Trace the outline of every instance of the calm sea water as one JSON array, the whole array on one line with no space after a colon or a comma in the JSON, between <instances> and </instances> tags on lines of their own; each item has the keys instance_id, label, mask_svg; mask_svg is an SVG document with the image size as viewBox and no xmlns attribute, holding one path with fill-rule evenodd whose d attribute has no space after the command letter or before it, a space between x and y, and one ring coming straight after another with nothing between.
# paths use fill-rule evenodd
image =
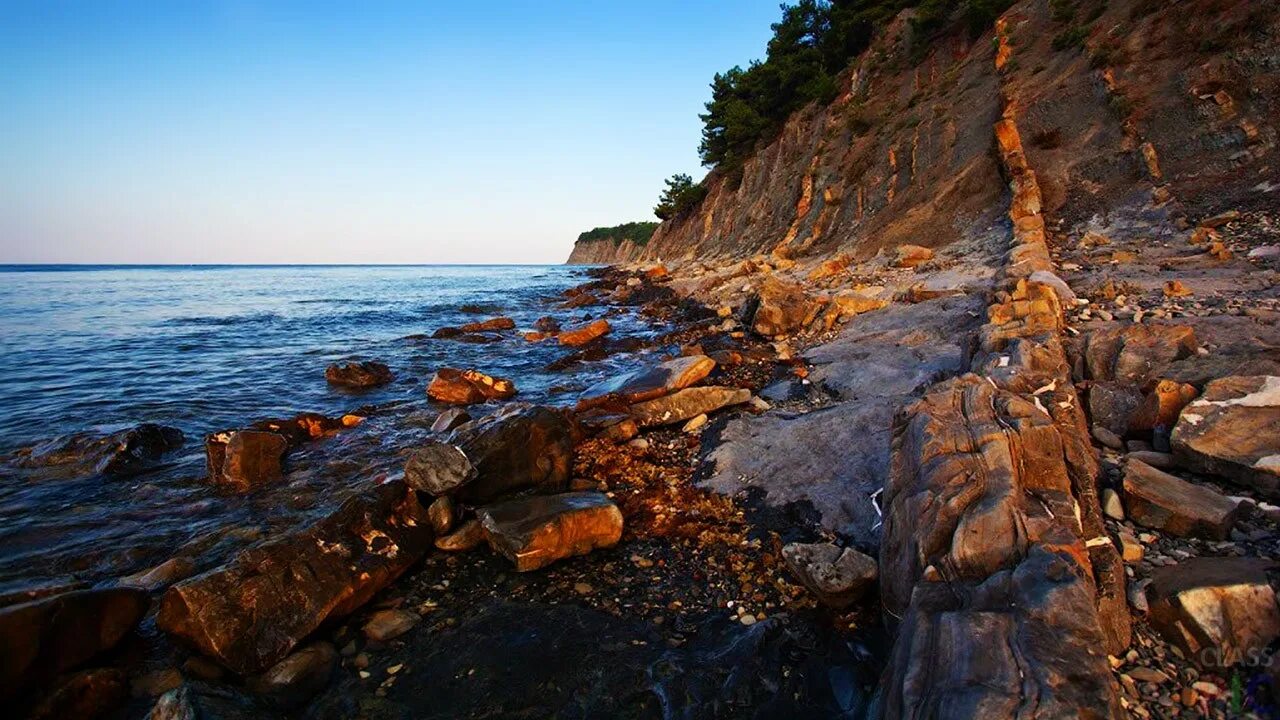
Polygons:
<instances>
[{"instance_id":1,"label":"calm sea water","mask_svg":"<svg viewBox=\"0 0 1280 720\"><path fill-rule=\"evenodd\" d=\"M357 485L374 471L394 471L420 428L440 409L424 398L425 383L441 365L472 367L516 380L522 400L568 403L579 389L636 359L620 356L555 372L544 369L569 351L553 343L530 344L511 331L499 343L473 344L410 337L499 314L513 317L522 330L547 313L571 323L601 309L558 309L561 291L585 280L582 269L555 266L221 267L0 267L0 328L8 365L0 381L0 453L64 435L152 422L180 427L188 443L168 467L131 479L76 478L36 481L0 467L0 590L36 580L94 580L147 567L188 542L206 560L231 548L226 536L249 538L308 519L341 495L333 489ZM203 436L209 432L309 410L338 415L366 405L380 406L367 425L325 445L324 453L300 452L284 485L243 496L226 494L203 483ZM378 359L392 366L397 382L359 395L329 387L322 376L327 364L354 358ZM656 332L637 317L610 317L618 334Z\"/></svg>"}]
</instances>

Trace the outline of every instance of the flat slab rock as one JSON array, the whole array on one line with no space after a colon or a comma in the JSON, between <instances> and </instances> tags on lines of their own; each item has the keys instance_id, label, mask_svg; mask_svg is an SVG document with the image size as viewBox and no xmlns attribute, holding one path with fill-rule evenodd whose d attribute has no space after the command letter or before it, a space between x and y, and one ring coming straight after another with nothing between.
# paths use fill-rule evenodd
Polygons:
<instances>
[{"instance_id":1,"label":"flat slab rock","mask_svg":"<svg viewBox=\"0 0 1280 720\"><path fill-rule=\"evenodd\" d=\"M1127 461L1123 483L1128 516L1136 523L1182 537L1200 537L1221 540L1227 539L1240 513L1240 507L1238 503L1209 488L1194 484L1150 466L1136 458Z\"/></svg>"},{"instance_id":2,"label":"flat slab rock","mask_svg":"<svg viewBox=\"0 0 1280 720\"><path fill-rule=\"evenodd\" d=\"M410 567L430 548L432 531L424 509L419 505L416 493L400 480L377 486L346 501L333 513L303 530L238 554L230 563L172 586L163 596L156 626L178 640L240 674L252 674L275 664L326 620L351 613Z\"/></svg>"},{"instance_id":3,"label":"flat slab rock","mask_svg":"<svg viewBox=\"0 0 1280 720\"><path fill-rule=\"evenodd\" d=\"M831 543L792 543L783 547L782 554L784 561L793 574L824 604L837 609L847 608L865 596L874 586L878 576L878 568L876 560L852 548L842 548Z\"/></svg>"},{"instance_id":4,"label":"flat slab rock","mask_svg":"<svg viewBox=\"0 0 1280 720\"><path fill-rule=\"evenodd\" d=\"M715 367L716 362L706 355L692 355L673 359L611 379L603 381L587 389L580 397L576 408L583 410L615 399L629 404L657 398L688 387L706 378Z\"/></svg>"},{"instance_id":5,"label":"flat slab rock","mask_svg":"<svg viewBox=\"0 0 1280 720\"><path fill-rule=\"evenodd\" d=\"M708 414L725 407L749 402L751 395L750 390L739 388L712 386L689 388L661 397L632 405L630 409L631 416L640 427L648 427L680 423L702 414Z\"/></svg>"},{"instance_id":6,"label":"flat slab rock","mask_svg":"<svg viewBox=\"0 0 1280 720\"><path fill-rule=\"evenodd\" d=\"M1225 668L1242 661L1256 660L1280 633L1280 616L1275 593L1268 580L1266 571L1275 563L1254 558L1236 558L1200 557L1157 569L1147 590L1150 622L1168 641L1177 645L1187 657L1206 667Z\"/></svg>"},{"instance_id":7,"label":"flat slab rock","mask_svg":"<svg viewBox=\"0 0 1280 720\"><path fill-rule=\"evenodd\" d=\"M1184 466L1199 472L1224 477L1254 488L1273 498L1280 496L1280 376L1231 376L1212 381L1206 385L1201 396L1186 407L1174 428L1171 440L1174 454Z\"/></svg>"},{"instance_id":8,"label":"flat slab rock","mask_svg":"<svg viewBox=\"0 0 1280 720\"><path fill-rule=\"evenodd\" d=\"M560 559L585 554L595 549L613 546L621 539L623 519L620 511L606 495L596 492L572 492L554 495L534 496L512 500L482 508L477 512L487 540L494 550L511 560L520 572L536 570Z\"/></svg>"}]
</instances>

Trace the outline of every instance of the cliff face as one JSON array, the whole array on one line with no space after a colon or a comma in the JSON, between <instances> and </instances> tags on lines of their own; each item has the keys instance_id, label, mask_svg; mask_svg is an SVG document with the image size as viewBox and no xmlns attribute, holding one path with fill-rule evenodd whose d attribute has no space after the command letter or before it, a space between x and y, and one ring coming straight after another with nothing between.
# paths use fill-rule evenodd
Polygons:
<instances>
[{"instance_id":1,"label":"cliff face","mask_svg":"<svg viewBox=\"0 0 1280 720\"><path fill-rule=\"evenodd\" d=\"M663 223L647 244L597 242L575 248L569 261L594 263L743 257L761 253L801 256L848 252L860 259L905 242L934 247L947 245L1002 219L1004 187L990 129L1004 111L1002 95L1014 89L1028 158L1039 171L1046 216L1069 227L1104 221L1112 209L1144 202L1166 217L1262 202L1276 178L1276 120L1280 115L1280 14L1274 4L1203 0L1172 4L1135 0L1110 2L1097 13L1079 7L1070 21L1054 17L1046 0L1023 0L1005 12L1001 38L992 30L973 41L964 33L934 41L921 61L914 61L904 14L845 72L841 95L827 107L812 106L790 118L779 136L746 163L739 179L710 174L708 196L695 212ZM996 55L1015 51L1016 61L996 63Z\"/></svg>"},{"instance_id":2,"label":"cliff face","mask_svg":"<svg viewBox=\"0 0 1280 720\"><path fill-rule=\"evenodd\" d=\"M619 262L621 258L628 258L639 257L644 248L629 240L610 238L593 240L580 240L576 242L567 262L569 264L607 264Z\"/></svg>"}]
</instances>

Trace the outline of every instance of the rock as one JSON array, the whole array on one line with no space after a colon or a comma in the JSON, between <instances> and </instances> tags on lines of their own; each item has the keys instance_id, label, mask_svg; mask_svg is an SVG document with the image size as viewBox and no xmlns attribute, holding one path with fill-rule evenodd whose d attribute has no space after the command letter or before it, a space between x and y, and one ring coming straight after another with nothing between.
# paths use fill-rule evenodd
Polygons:
<instances>
[{"instance_id":1,"label":"rock","mask_svg":"<svg viewBox=\"0 0 1280 720\"><path fill-rule=\"evenodd\" d=\"M438 537L435 541L436 548L448 552L463 552L471 550L480 545L484 540L484 535L479 521L471 518L451 534Z\"/></svg>"},{"instance_id":2,"label":"rock","mask_svg":"<svg viewBox=\"0 0 1280 720\"><path fill-rule=\"evenodd\" d=\"M14 698L29 686L46 682L58 674L83 663L112 648L139 623L149 604L147 593L139 588L116 588L81 590L55 595L0 609L0 699Z\"/></svg>"},{"instance_id":3,"label":"rock","mask_svg":"<svg viewBox=\"0 0 1280 720\"><path fill-rule=\"evenodd\" d=\"M821 311L823 303L813 298L800 285L788 284L769 276L765 281L758 292L751 297L744 306L742 318L743 325L759 335L766 337L783 337L809 326Z\"/></svg>"},{"instance_id":4,"label":"rock","mask_svg":"<svg viewBox=\"0 0 1280 720\"><path fill-rule=\"evenodd\" d=\"M483 504L518 490L533 489L543 492L561 490L567 485L572 464L573 432L571 424L562 412L551 408L538 406L525 406L514 408L458 429L450 438L450 442L460 447L477 469L477 478L458 489L458 499L468 504Z\"/></svg>"},{"instance_id":5,"label":"rock","mask_svg":"<svg viewBox=\"0 0 1280 720\"><path fill-rule=\"evenodd\" d=\"M706 378L715 367L716 362L706 355L699 354L680 357L612 379L601 382L584 391L576 406L580 411L615 400L629 404L653 399L689 387Z\"/></svg>"},{"instance_id":6,"label":"rock","mask_svg":"<svg viewBox=\"0 0 1280 720\"><path fill-rule=\"evenodd\" d=\"M459 329L464 333L508 330L516 327L514 320L508 317L496 317L487 320L469 323L462 325Z\"/></svg>"},{"instance_id":7,"label":"rock","mask_svg":"<svg viewBox=\"0 0 1280 720\"><path fill-rule=\"evenodd\" d=\"M708 421L708 416L704 413L689 420L682 428L682 432L687 433L693 433L699 431Z\"/></svg>"},{"instance_id":8,"label":"rock","mask_svg":"<svg viewBox=\"0 0 1280 720\"><path fill-rule=\"evenodd\" d=\"M28 720L91 720L105 715L120 707L127 701L129 693L127 677L121 670L110 668L98 668L74 673L59 679L54 687L32 708L27 716Z\"/></svg>"},{"instance_id":9,"label":"rock","mask_svg":"<svg viewBox=\"0 0 1280 720\"><path fill-rule=\"evenodd\" d=\"M585 554L594 549L614 546L621 537L623 521L620 511L606 495L596 492L572 492L555 495L525 497L481 508L478 513L486 538L493 549L513 562L517 571L523 572L537 569L564 558Z\"/></svg>"},{"instance_id":10,"label":"rock","mask_svg":"<svg viewBox=\"0 0 1280 720\"><path fill-rule=\"evenodd\" d=\"M439 433L449 432L472 419L470 415L462 408L458 407L454 407L442 411L436 418L430 428L432 432Z\"/></svg>"},{"instance_id":11,"label":"rock","mask_svg":"<svg viewBox=\"0 0 1280 720\"><path fill-rule=\"evenodd\" d=\"M507 399L514 396L517 392L515 385L510 380L486 375L475 370L459 370L451 368L441 368L434 376L427 389L428 396L436 401L459 405L475 404L491 400Z\"/></svg>"},{"instance_id":12,"label":"rock","mask_svg":"<svg viewBox=\"0 0 1280 720\"><path fill-rule=\"evenodd\" d=\"M409 611L398 609L386 609L374 613L363 627L364 634L371 640L379 642L386 642L401 636L413 628L420 620L419 616Z\"/></svg>"},{"instance_id":13,"label":"rock","mask_svg":"<svg viewBox=\"0 0 1280 720\"><path fill-rule=\"evenodd\" d=\"M842 253L830 259L824 261L807 275L807 279L812 282L836 276L846 271L853 261L853 256Z\"/></svg>"},{"instance_id":14,"label":"rock","mask_svg":"<svg viewBox=\"0 0 1280 720\"><path fill-rule=\"evenodd\" d=\"M914 268L924 263L933 258L933 251L927 248L917 245L905 244L898 247L895 253L894 266L901 268Z\"/></svg>"},{"instance_id":15,"label":"rock","mask_svg":"<svg viewBox=\"0 0 1280 720\"><path fill-rule=\"evenodd\" d=\"M1185 407L1172 433L1172 452L1183 467L1199 472L1224 477L1254 488L1273 499L1280 496L1280 419L1280 376L1231 376L1214 380L1206 385L1200 397Z\"/></svg>"},{"instance_id":16,"label":"rock","mask_svg":"<svg viewBox=\"0 0 1280 720\"><path fill-rule=\"evenodd\" d=\"M199 655L193 655L182 664L182 672L184 676L208 681L219 681L226 675L226 670L216 663Z\"/></svg>"},{"instance_id":17,"label":"rock","mask_svg":"<svg viewBox=\"0 0 1280 720\"><path fill-rule=\"evenodd\" d=\"M415 490L434 496L439 496L453 491L478 477L477 471L465 453L457 446L437 441L427 440L412 452L405 465L404 472L405 482Z\"/></svg>"},{"instance_id":18,"label":"rock","mask_svg":"<svg viewBox=\"0 0 1280 720\"><path fill-rule=\"evenodd\" d=\"M1116 450L1125 450L1125 445L1123 439L1107 428L1099 425L1094 425L1090 431L1095 440L1104 446Z\"/></svg>"},{"instance_id":19,"label":"rock","mask_svg":"<svg viewBox=\"0 0 1280 720\"><path fill-rule=\"evenodd\" d=\"M207 471L211 481L241 490L247 490L262 484L280 479L283 474L283 458L289 446L288 440L279 433L261 430L234 430L210 434L206 439Z\"/></svg>"},{"instance_id":20,"label":"rock","mask_svg":"<svg viewBox=\"0 0 1280 720\"><path fill-rule=\"evenodd\" d=\"M1122 522L1125 518L1123 506L1120 498L1117 492L1111 488L1107 488L1102 491L1100 499L1102 508L1105 515L1111 518Z\"/></svg>"},{"instance_id":21,"label":"rock","mask_svg":"<svg viewBox=\"0 0 1280 720\"><path fill-rule=\"evenodd\" d=\"M1127 463L1123 482L1129 517L1138 524L1183 537L1201 537L1220 540L1227 539L1239 513L1238 505L1214 490L1190 483L1136 460Z\"/></svg>"},{"instance_id":22,"label":"rock","mask_svg":"<svg viewBox=\"0 0 1280 720\"><path fill-rule=\"evenodd\" d=\"M428 518L433 530L437 536L444 535L452 528L454 520L454 504L450 497L446 495L434 499L427 509Z\"/></svg>"},{"instance_id":23,"label":"rock","mask_svg":"<svg viewBox=\"0 0 1280 720\"><path fill-rule=\"evenodd\" d=\"M143 673L132 678L130 690L132 695L139 698L152 697L157 697L182 685L183 681L181 673L175 668L167 668Z\"/></svg>"},{"instance_id":24,"label":"rock","mask_svg":"<svg viewBox=\"0 0 1280 720\"><path fill-rule=\"evenodd\" d=\"M1088 378L1095 380L1115 380L1140 385L1162 374L1162 370L1175 361L1195 355L1198 347L1195 331L1190 326L1174 325L1126 325L1121 327L1099 329L1090 334L1085 343L1083 357Z\"/></svg>"},{"instance_id":25,"label":"rock","mask_svg":"<svg viewBox=\"0 0 1280 720\"><path fill-rule=\"evenodd\" d=\"M1033 282L1037 282L1051 287L1058 296L1060 302L1065 306L1069 306L1075 303L1077 296L1067 283L1054 273L1046 270L1038 270L1031 273L1028 279Z\"/></svg>"},{"instance_id":26,"label":"rock","mask_svg":"<svg viewBox=\"0 0 1280 720\"><path fill-rule=\"evenodd\" d=\"M246 684L252 691L263 697L272 706L286 710L300 707L328 685L337 661L337 653L331 643L320 641L305 646L294 652L261 674L248 678Z\"/></svg>"},{"instance_id":27,"label":"rock","mask_svg":"<svg viewBox=\"0 0 1280 720\"><path fill-rule=\"evenodd\" d=\"M1267 245L1252 248L1246 256L1251 259L1257 259L1280 258L1280 245Z\"/></svg>"},{"instance_id":28,"label":"rock","mask_svg":"<svg viewBox=\"0 0 1280 720\"><path fill-rule=\"evenodd\" d=\"M1129 452L1126 456L1126 460L1137 460L1157 469L1166 470L1176 469L1177 464L1172 454L1147 450Z\"/></svg>"},{"instance_id":29,"label":"rock","mask_svg":"<svg viewBox=\"0 0 1280 720\"><path fill-rule=\"evenodd\" d=\"M782 556L789 569L820 602L836 609L845 609L858 601L874 587L878 576L878 569L876 561L852 548L841 548L831 543L792 543L783 547Z\"/></svg>"},{"instance_id":30,"label":"rock","mask_svg":"<svg viewBox=\"0 0 1280 720\"><path fill-rule=\"evenodd\" d=\"M1159 684L1168 682L1169 678L1166 674L1157 669L1141 666L1137 666L1125 673L1134 680L1140 682L1155 683Z\"/></svg>"},{"instance_id":31,"label":"rock","mask_svg":"<svg viewBox=\"0 0 1280 720\"><path fill-rule=\"evenodd\" d=\"M560 322L556 318L549 316L539 317L535 322L534 327L539 331L550 334L558 333L561 328Z\"/></svg>"},{"instance_id":32,"label":"rock","mask_svg":"<svg viewBox=\"0 0 1280 720\"><path fill-rule=\"evenodd\" d=\"M188 683L167 692L158 699L145 720L270 720L279 717L254 700L252 696L230 685L211 685L203 683Z\"/></svg>"},{"instance_id":33,"label":"rock","mask_svg":"<svg viewBox=\"0 0 1280 720\"><path fill-rule=\"evenodd\" d=\"M1089 415L1094 425L1104 428L1119 439L1129 433L1129 428L1133 417L1144 402L1144 396L1139 388L1131 384L1106 381L1096 381L1090 384L1088 391L1088 401ZM1116 448L1104 442L1105 446Z\"/></svg>"},{"instance_id":34,"label":"rock","mask_svg":"<svg viewBox=\"0 0 1280 720\"><path fill-rule=\"evenodd\" d=\"M1143 401L1135 410L1131 416L1128 425L1128 432L1133 433L1150 431L1159 428L1168 431L1174 427L1182 411L1198 394L1193 385L1167 380L1160 380L1145 397Z\"/></svg>"},{"instance_id":35,"label":"rock","mask_svg":"<svg viewBox=\"0 0 1280 720\"><path fill-rule=\"evenodd\" d=\"M1143 559L1145 552L1145 548L1133 535L1126 531L1119 532L1120 547L1122 560L1126 563L1131 564L1135 564L1139 562Z\"/></svg>"},{"instance_id":36,"label":"rock","mask_svg":"<svg viewBox=\"0 0 1280 720\"><path fill-rule=\"evenodd\" d=\"M637 424L642 428L684 422L701 414L708 414L725 407L748 402L751 398L751 393L748 389L714 386L688 388L663 397L631 405L630 412Z\"/></svg>"},{"instance_id":37,"label":"rock","mask_svg":"<svg viewBox=\"0 0 1280 720\"><path fill-rule=\"evenodd\" d=\"M122 431L107 434L85 433L59 437L19 452L13 459L14 466L29 468L56 468L73 475L99 474L118 477L129 477L150 469L162 462L164 456L183 445L184 437L181 430L148 422Z\"/></svg>"},{"instance_id":38,"label":"rock","mask_svg":"<svg viewBox=\"0 0 1280 720\"><path fill-rule=\"evenodd\" d=\"M119 579L120 585L140 588L149 591L156 591L189 577L195 572L196 566L194 561L186 557L173 557L153 568Z\"/></svg>"},{"instance_id":39,"label":"rock","mask_svg":"<svg viewBox=\"0 0 1280 720\"><path fill-rule=\"evenodd\" d=\"M1181 281L1174 279L1165 282L1163 288L1163 295L1168 298L1174 298L1187 297L1193 294L1191 290L1184 285Z\"/></svg>"},{"instance_id":40,"label":"rock","mask_svg":"<svg viewBox=\"0 0 1280 720\"><path fill-rule=\"evenodd\" d=\"M557 336L560 344L572 347L579 347L585 345L610 332L612 327L605 319L599 319L594 321L564 330Z\"/></svg>"},{"instance_id":41,"label":"rock","mask_svg":"<svg viewBox=\"0 0 1280 720\"><path fill-rule=\"evenodd\" d=\"M1280 633L1280 615L1275 594L1267 579L1266 570L1274 564L1269 561L1251 558L1205 558L1187 559L1175 565L1155 569L1147 594L1150 605L1150 622L1165 639L1179 648L1185 656L1206 668L1225 669L1239 662L1255 662L1260 658L1270 659L1265 650Z\"/></svg>"},{"instance_id":42,"label":"rock","mask_svg":"<svg viewBox=\"0 0 1280 720\"><path fill-rule=\"evenodd\" d=\"M342 365L334 364L327 367L325 373L326 380L331 384L358 389L372 388L387 384L394 380L394 375L386 364L374 361L362 361Z\"/></svg>"},{"instance_id":43,"label":"rock","mask_svg":"<svg viewBox=\"0 0 1280 720\"><path fill-rule=\"evenodd\" d=\"M160 629L239 674L254 674L282 660L294 647L326 621L351 613L414 564L426 551L432 541L429 521L415 494L403 481L393 481L373 488L347 500L333 513L304 529L244 551L223 566L170 587L164 595L156 622Z\"/></svg>"}]
</instances>

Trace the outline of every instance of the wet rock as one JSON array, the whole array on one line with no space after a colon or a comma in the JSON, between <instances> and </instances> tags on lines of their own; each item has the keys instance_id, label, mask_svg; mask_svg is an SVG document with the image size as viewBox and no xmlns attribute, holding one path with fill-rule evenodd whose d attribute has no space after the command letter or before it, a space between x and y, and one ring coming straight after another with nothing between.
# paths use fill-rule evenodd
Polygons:
<instances>
[{"instance_id":1,"label":"wet rock","mask_svg":"<svg viewBox=\"0 0 1280 720\"><path fill-rule=\"evenodd\" d=\"M373 614L363 627L364 634L371 640L385 642L397 638L411 630L420 620L419 616L411 612L398 609L389 609L379 611Z\"/></svg>"},{"instance_id":2,"label":"wet rock","mask_svg":"<svg viewBox=\"0 0 1280 720\"><path fill-rule=\"evenodd\" d=\"M134 588L111 588L98 590L81 590L43 598L26 603L0 608L0 699L12 698L31 685L48 681L59 673L79 665L112 648L138 624L149 604L147 592Z\"/></svg>"},{"instance_id":3,"label":"wet rock","mask_svg":"<svg viewBox=\"0 0 1280 720\"><path fill-rule=\"evenodd\" d=\"M435 547L443 551L452 552L463 552L471 550L479 546L484 540L484 534L479 521L475 519L471 519L463 524L452 533L436 538Z\"/></svg>"},{"instance_id":4,"label":"wet rock","mask_svg":"<svg viewBox=\"0 0 1280 720\"><path fill-rule=\"evenodd\" d=\"M817 317L823 306L822 302L812 297L802 286L783 282L770 276L764 282L758 292L749 299L743 309L742 324L757 334L766 337L780 337L789 335L807 327Z\"/></svg>"},{"instance_id":5,"label":"wet rock","mask_svg":"<svg viewBox=\"0 0 1280 720\"><path fill-rule=\"evenodd\" d=\"M167 560L155 567L120 579L119 584L125 586L135 587L150 591L156 591L191 576L196 570L195 562L188 557L175 557Z\"/></svg>"},{"instance_id":6,"label":"wet rock","mask_svg":"<svg viewBox=\"0 0 1280 720\"><path fill-rule=\"evenodd\" d=\"M821 603L837 609L844 609L854 604L874 588L878 575L878 569L876 561L852 548L841 548L831 543L793 543L783 547L782 556L789 569Z\"/></svg>"},{"instance_id":7,"label":"wet rock","mask_svg":"<svg viewBox=\"0 0 1280 720\"><path fill-rule=\"evenodd\" d=\"M100 668L77 672L59 679L55 685L31 710L27 716L28 720L91 720L108 714L125 703L129 694L127 677L122 671L112 668Z\"/></svg>"},{"instance_id":8,"label":"wet rock","mask_svg":"<svg viewBox=\"0 0 1280 720\"><path fill-rule=\"evenodd\" d=\"M356 389L363 389L381 386L394 381L394 375L386 364L375 361L360 361L342 365L334 364L327 367L325 371L326 380L331 384Z\"/></svg>"},{"instance_id":9,"label":"wet rock","mask_svg":"<svg viewBox=\"0 0 1280 720\"><path fill-rule=\"evenodd\" d=\"M688 387L706 378L717 364L708 356L699 354L676 358L599 383L584 391L576 405L580 411L612 401L635 403L663 396Z\"/></svg>"},{"instance_id":10,"label":"wet rock","mask_svg":"<svg viewBox=\"0 0 1280 720\"><path fill-rule=\"evenodd\" d=\"M1136 523L1182 537L1200 537L1223 540L1228 538L1239 514L1239 505L1211 489L1188 482L1135 460L1127 463L1123 482L1129 517Z\"/></svg>"},{"instance_id":11,"label":"wet rock","mask_svg":"<svg viewBox=\"0 0 1280 720\"><path fill-rule=\"evenodd\" d=\"M1185 408L1172 433L1173 454L1183 466L1198 472L1224 477L1257 489L1271 498L1280 497L1280 420L1280 376L1232 376L1215 380L1206 385L1201 396Z\"/></svg>"},{"instance_id":12,"label":"wet rock","mask_svg":"<svg viewBox=\"0 0 1280 720\"><path fill-rule=\"evenodd\" d=\"M1207 668L1224 669L1239 662L1251 662L1265 656L1266 649L1280 634L1280 615L1275 594L1265 574L1273 562L1251 558L1206 558L1189 559L1154 571L1147 595L1150 606L1150 622L1166 640L1178 646L1186 657Z\"/></svg>"},{"instance_id":13,"label":"wet rock","mask_svg":"<svg viewBox=\"0 0 1280 720\"><path fill-rule=\"evenodd\" d=\"M454 504L451 498L447 496L441 496L432 501L427 510L429 520L433 530L437 536L447 534L452 527L454 520Z\"/></svg>"},{"instance_id":14,"label":"wet rock","mask_svg":"<svg viewBox=\"0 0 1280 720\"><path fill-rule=\"evenodd\" d=\"M68 474L99 474L121 477L132 476L152 468L161 463L166 455L182 446L185 440L182 432L175 428L149 423L144 423L131 428L110 434L86 433L57 438L17 453L11 462L18 467L59 469Z\"/></svg>"},{"instance_id":15,"label":"wet rock","mask_svg":"<svg viewBox=\"0 0 1280 720\"><path fill-rule=\"evenodd\" d=\"M156 622L159 628L239 674L252 674L277 663L326 620L350 613L399 576L426 552L432 537L428 519L415 494L403 481L382 484L347 500L336 511L307 528L274 541L245 550L226 565L173 586L164 595Z\"/></svg>"},{"instance_id":16,"label":"wet rock","mask_svg":"<svg viewBox=\"0 0 1280 720\"><path fill-rule=\"evenodd\" d=\"M558 340L563 345L573 347L579 347L587 344L603 336L611 331L611 326L606 320L600 319L564 330L558 334Z\"/></svg>"},{"instance_id":17,"label":"wet rock","mask_svg":"<svg viewBox=\"0 0 1280 720\"><path fill-rule=\"evenodd\" d=\"M460 428L451 436L450 442L462 448L477 470L477 478L459 488L458 499L469 504L484 504L506 494L524 489L551 491L563 489L569 480L573 448L573 434L571 425L563 413L554 409L540 406L525 406L514 408Z\"/></svg>"},{"instance_id":18,"label":"wet rock","mask_svg":"<svg viewBox=\"0 0 1280 720\"><path fill-rule=\"evenodd\" d=\"M496 317L487 320L469 323L462 325L460 329L463 333L507 330L516 328L514 320L508 317Z\"/></svg>"},{"instance_id":19,"label":"wet rock","mask_svg":"<svg viewBox=\"0 0 1280 720\"><path fill-rule=\"evenodd\" d=\"M211 434L206 437L207 470L211 481L243 490L280 479L283 474L283 459L290 443L279 433L260 430L233 430Z\"/></svg>"},{"instance_id":20,"label":"wet rock","mask_svg":"<svg viewBox=\"0 0 1280 720\"><path fill-rule=\"evenodd\" d=\"M620 511L606 495L596 492L572 492L553 495L521 498L481 508L478 515L490 547L513 562L517 571L523 572L537 569L564 558L585 554L594 549L614 546L621 538L623 519Z\"/></svg>"},{"instance_id":21,"label":"wet rock","mask_svg":"<svg viewBox=\"0 0 1280 720\"><path fill-rule=\"evenodd\" d=\"M329 642L320 641L302 647L262 673L248 679L246 684L251 690L264 698L268 704L281 709L291 709L299 707L327 686L337 663L337 652Z\"/></svg>"},{"instance_id":22,"label":"wet rock","mask_svg":"<svg viewBox=\"0 0 1280 720\"><path fill-rule=\"evenodd\" d=\"M684 422L701 414L708 414L729 406L748 402L751 398L751 393L748 389L713 386L687 388L663 397L631 405L630 413L640 428Z\"/></svg>"},{"instance_id":23,"label":"wet rock","mask_svg":"<svg viewBox=\"0 0 1280 720\"><path fill-rule=\"evenodd\" d=\"M187 683L160 696L145 720L270 720L278 716L253 700L243 691L228 685L211 685L203 683Z\"/></svg>"},{"instance_id":24,"label":"wet rock","mask_svg":"<svg viewBox=\"0 0 1280 720\"><path fill-rule=\"evenodd\" d=\"M560 321L551 316L545 316L537 319L534 324L535 330L550 334L558 333L561 328Z\"/></svg>"},{"instance_id":25,"label":"wet rock","mask_svg":"<svg viewBox=\"0 0 1280 720\"><path fill-rule=\"evenodd\" d=\"M427 440L414 450L406 462L404 470L404 478L406 483L415 490L434 496L439 496L453 491L476 478L477 472L465 453L457 446L437 441Z\"/></svg>"},{"instance_id":26,"label":"wet rock","mask_svg":"<svg viewBox=\"0 0 1280 720\"><path fill-rule=\"evenodd\" d=\"M437 416L431 427L431 432L442 433L449 432L472 419L470 415L464 409L455 407L444 410Z\"/></svg>"},{"instance_id":27,"label":"wet rock","mask_svg":"<svg viewBox=\"0 0 1280 720\"><path fill-rule=\"evenodd\" d=\"M933 258L933 251L927 248L917 245L905 244L898 247L895 252L893 265L897 267L902 268L914 268L928 261Z\"/></svg>"},{"instance_id":28,"label":"wet rock","mask_svg":"<svg viewBox=\"0 0 1280 720\"><path fill-rule=\"evenodd\" d=\"M434 376L427 389L428 396L436 401L459 405L468 405L494 400L508 399L518 393L513 381L486 375L475 370L459 370L451 368L441 368Z\"/></svg>"}]
</instances>

